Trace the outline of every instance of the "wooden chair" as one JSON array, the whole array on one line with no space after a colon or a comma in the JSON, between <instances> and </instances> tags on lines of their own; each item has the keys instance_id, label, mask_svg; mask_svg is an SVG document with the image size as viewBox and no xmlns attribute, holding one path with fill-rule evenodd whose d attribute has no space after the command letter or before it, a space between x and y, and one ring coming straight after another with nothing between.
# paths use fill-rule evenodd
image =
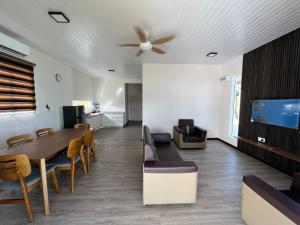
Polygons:
<instances>
[{"instance_id":1,"label":"wooden chair","mask_svg":"<svg viewBox=\"0 0 300 225\"><path fill-rule=\"evenodd\" d=\"M28 193L32 191L36 187L40 185L40 171L38 167L31 167L28 157L24 154L20 154L21 155L0 156L0 178L2 181L0 184L0 188L3 190L10 190L12 189L21 191L23 198L17 199L1 199L0 204L24 204L28 214L29 220L31 223L34 219L30 199ZM57 178L55 172L55 166L47 166L47 174L52 176L52 180L54 185L55 192L58 193L59 189Z\"/></svg>"},{"instance_id":2,"label":"wooden chair","mask_svg":"<svg viewBox=\"0 0 300 225\"><path fill-rule=\"evenodd\" d=\"M76 129L83 128L90 129L90 124L86 123L78 123L74 125L75 130Z\"/></svg>"},{"instance_id":3,"label":"wooden chair","mask_svg":"<svg viewBox=\"0 0 300 225\"><path fill-rule=\"evenodd\" d=\"M85 133L84 138L84 149L86 153L87 157L87 171L89 171L90 163L90 158L91 154L90 154L91 152L94 159L95 161L96 159L96 153L94 137L95 129L91 128L93 129L91 129Z\"/></svg>"},{"instance_id":4,"label":"wooden chair","mask_svg":"<svg viewBox=\"0 0 300 225\"><path fill-rule=\"evenodd\" d=\"M54 133L53 129L51 128L43 128L36 131L36 133L37 137L46 136L46 135Z\"/></svg>"},{"instance_id":5,"label":"wooden chair","mask_svg":"<svg viewBox=\"0 0 300 225\"><path fill-rule=\"evenodd\" d=\"M33 136L30 134L22 134L24 135L20 135L12 137L11 136L8 140L7 138L7 143L9 147L13 147L13 146L28 142L32 141L33 140Z\"/></svg>"},{"instance_id":6,"label":"wooden chair","mask_svg":"<svg viewBox=\"0 0 300 225\"><path fill-rule=\"evenodd\" d=\"M76 166L81 160L81 164L80 168L82 168L83 167L85 175L87 175L87 171L85 159L83 149L83 138L78 138L80 139L74 139L70 141L67 152L67 155L63 154L61 154L52 160L48 161L49 165L55 165L57 170L61 172L70 172L71 174L70 179L70 191L74 193L74 179Z\"/></svg>"}]
</instances>

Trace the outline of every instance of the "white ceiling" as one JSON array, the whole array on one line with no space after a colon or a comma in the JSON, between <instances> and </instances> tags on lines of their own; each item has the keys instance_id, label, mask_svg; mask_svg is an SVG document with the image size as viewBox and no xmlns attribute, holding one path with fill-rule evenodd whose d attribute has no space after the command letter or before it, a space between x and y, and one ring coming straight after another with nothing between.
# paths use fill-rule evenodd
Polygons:
<instances>
[{"instance_id":1,"label":"white ceiling","mask_svg":"<svg viewBox=\"0 0 300 225\"><path fill-rule=\"evenodd\" d=\"M159 63L216 64L222 64L230 59L254 49L291 31L300 27L300 0L294 0L25 0L0 0L0 22L1 30L14 36L26 43L33 45L47 53L64 61L83 72L87 72L95 76L138 78L142 75L142 62ZM150 31L152 39L171 34L175 34L177 39L161 47L168 51L168 55L160 55L150 52L145 53L140 59L134 56L138 49L116 47L121 43L134 43L138 41L133 29L137 24ZM71 24L57 24L48 15L48 10L55 10L62 11L71 19ZM220 54L214 58L207 58L206 54L211 51L216 51ZM116 69L116 73L107 73L110 68Z\"/></svg>"}]
</instances>

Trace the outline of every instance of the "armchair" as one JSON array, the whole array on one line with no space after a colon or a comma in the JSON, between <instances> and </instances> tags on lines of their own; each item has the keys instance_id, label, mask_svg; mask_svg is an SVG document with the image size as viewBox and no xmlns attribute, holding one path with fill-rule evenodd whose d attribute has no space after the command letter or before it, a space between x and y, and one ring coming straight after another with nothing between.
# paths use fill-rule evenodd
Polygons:
<instances>
[{"instance_id":1,"label":"armchair","mask_svg":"<svg viewBox=\"0 0 300 225\"><path fill-rule=\"evenodd\" d=\"M173 131L173 137L174 141L177 146L178 147L184 149L202 149L206 147L207 133L207 131L197 126L194 126L194 122L193 119L179 119L178 126L174 126Z\"/></svg>"}]
</instances>

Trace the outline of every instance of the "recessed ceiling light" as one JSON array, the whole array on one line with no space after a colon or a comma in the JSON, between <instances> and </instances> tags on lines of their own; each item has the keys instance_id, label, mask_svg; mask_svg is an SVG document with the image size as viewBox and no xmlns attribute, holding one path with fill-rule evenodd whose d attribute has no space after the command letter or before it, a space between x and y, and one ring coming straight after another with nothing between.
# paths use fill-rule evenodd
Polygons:
<instances>
[{"instance_id":1,"label":"recessed ceiling light","mask_svg":"<svg viewBox=\"0 0 300 225\"><path fill-rule=\"evenodd\" d=\"M70 21L63 12L53 11L49 11L48 14L58 23L70 23Z\"/></svg>"},{"instance_id":2,"label":"recessed ceiling light","mask_svg":"<svg viewBox=\"0 0 300 225\"><path fill-rule=\"evenodd\" d=\"M210 57L214 57L219 53L215 52L210 52L205 56Z\"/></svg>"},{"instance_id":3,"label":"recessed ceiling light","mask_svg":"<svg viewBox=\"0 0 300 225\"><path fill-rule=\"evenodd\" d=\"M115 70L113 69L109 69L108 72L115 72Z\"/></svg>"}]
</instances>

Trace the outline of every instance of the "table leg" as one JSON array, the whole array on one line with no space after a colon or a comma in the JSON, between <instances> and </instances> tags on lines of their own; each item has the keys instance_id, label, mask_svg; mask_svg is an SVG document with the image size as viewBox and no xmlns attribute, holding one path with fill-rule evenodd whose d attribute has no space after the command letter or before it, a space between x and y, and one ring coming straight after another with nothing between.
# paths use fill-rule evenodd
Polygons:
<instances>
[{"instance_id":1,"label":"table leg","mask_svg":"<svg viewBox=\"0 0 300 225\"><path fill-rule=\"evenodd\" d=\"M40 160L40 169L41 177L42 187L44 202L44 209L45 215L48 215L49 213L49 206L48 193L47 180L46 165L45 158L41 159Z\"/></svg>"}]
</instances>

